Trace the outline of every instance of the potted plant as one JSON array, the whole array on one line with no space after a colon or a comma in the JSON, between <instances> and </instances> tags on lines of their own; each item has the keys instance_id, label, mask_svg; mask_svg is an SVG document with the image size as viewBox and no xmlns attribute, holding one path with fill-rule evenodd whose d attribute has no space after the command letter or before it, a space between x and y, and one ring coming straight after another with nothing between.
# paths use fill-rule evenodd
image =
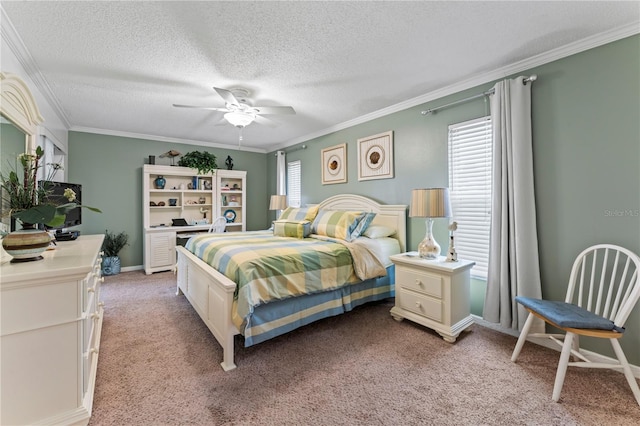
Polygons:
<instances>
[{"instance_id":1,"label":"potted plant","mask_svg":"<svg viewBox=\"0 0 640 426\"><path fill-rule=\"evenodd\" d=\"M217 169L216 156L208 152L204 151L191 151L182 156L178 163L179 166L188 167L192 168L197 169L200 174L207 174L212 172Z\"/></svg>"},{"instance_id":2,"label":"potted plant","mask_svg":"<svg viewBox=\"0 0 640 426\"><path fill-rule=\"evenodd\" d=\"M67 213L77 207L84 207L99 213L98 209L78 204L75 193L70 187L64 190L64 203L52 197L49 177L39 183L37 177L38 169L42 166L40 161L45 153L40 146L34 152L20 154L17 159L22 171L11 170L8 175L0 174L0 186L2 190L3 201L10 209L4 213L9 215L21 224L21 229L3 236L2 246L13 258L12 262L20 261L39 260L43 258L39 255L49 247L50 237L46 231L37 229L39 224L54 228L63 224Z\"/></svg>"},{"instance_id":3,"label":"potted plant","mask_svg":"<svg viewBox=\"0 0 640 426\"><path fill-rule=\"evenodd\" d=\"M105 236L102 247L103 254L102 263L102 275L116 275L120 273L121 265L120 259L118 255L121 250L128 244L128 235L124 231L117 234L116 233L112 233L107 230L105 232Z\"/></svg>"}]
</instances>

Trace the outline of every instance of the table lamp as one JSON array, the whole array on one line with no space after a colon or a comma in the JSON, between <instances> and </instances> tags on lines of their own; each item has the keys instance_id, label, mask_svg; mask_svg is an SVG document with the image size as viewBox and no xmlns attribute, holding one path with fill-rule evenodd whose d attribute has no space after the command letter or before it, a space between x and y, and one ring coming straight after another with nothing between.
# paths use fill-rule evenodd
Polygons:
<instances>
[{"instance_id":1,"label":"table lamp","mask_svg":"<svg viewBox=\"0 0 640 426\"><path fill-rule=\"evenodd\" d=\"M429 188L425 189L412 189L411 204L409 215L411 217L422 217L426 218L426 234L425 238L418 246L418 253L421 258L432 259L436 259L440 254L440 245L434 240L432 232L433 218L451 217L451 211L448 188Z\"/></svg>"},{"instance_id":2,"label":"table lamp","mask_svg":"<svg viewBox=\"0 0 640 426\"><path fill-rule=\"evenodd\" d=\"M270 202L269 209L272 210L282 210L286 209L287 205L286 199L286 195L272 195L270 198Z\"/></svg>"}]
</instances>

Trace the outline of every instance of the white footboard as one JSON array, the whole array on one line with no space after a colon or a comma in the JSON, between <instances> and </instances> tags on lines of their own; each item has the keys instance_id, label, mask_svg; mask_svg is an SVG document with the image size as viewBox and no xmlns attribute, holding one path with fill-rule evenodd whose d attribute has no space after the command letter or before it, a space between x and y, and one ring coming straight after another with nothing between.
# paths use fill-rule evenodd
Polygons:
<instances>
[{"instance_id":1,"label":"white footboard","mask_svg":"<svg viewBox=\"0 0 640 426\"><path fill-rule=\"evenodd\" d=\"M236 368L234 361L234 336L240 333L231 320L231 311L236 284L207 264L182 247L177 247L178 256L177 271L177 294L182 292L223 348L223 357L222 368L226 371Z\"/></svg>"}]
</instances>

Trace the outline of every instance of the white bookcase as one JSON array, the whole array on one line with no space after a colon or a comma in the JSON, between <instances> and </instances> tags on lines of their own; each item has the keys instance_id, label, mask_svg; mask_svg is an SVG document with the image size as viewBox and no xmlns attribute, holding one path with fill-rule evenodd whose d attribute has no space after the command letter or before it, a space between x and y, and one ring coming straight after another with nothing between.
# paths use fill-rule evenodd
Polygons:
<instances>
[{"instance_id":1,"label":"white bookcase","mask_svg":"<svg viewBox=\"0 0 640 426\"><path fill-rule=\"evenodd\" d=\"M226 170L217 170L209 174L199 174L195 169L173 166L143 165L143 191L144 269L146 274L173 269L176 263L176 255L175 248L177 239L184 240L194 233L207 232L213 219L226 214L228 220L227 231L246 231L246 171ZM176 218L183 218L190 226L173 226L171 221ZM160 187L157 182L158 177L164 178L164 187Z\"/></svg>"},{"instance_id":2,"label":"white bookcase","mask_svg":"<svg viewBox=\"0 0 640 426\"><path fill-rule=\"evenodd\" d=\"M245 188L246 184L246 171L222 170L218 170L216 174L217 198L217 207L215 217L224 216L227 220L226 231L246 231L246 218L245 214L246 196Z\"/></svg>"}]
</instances>

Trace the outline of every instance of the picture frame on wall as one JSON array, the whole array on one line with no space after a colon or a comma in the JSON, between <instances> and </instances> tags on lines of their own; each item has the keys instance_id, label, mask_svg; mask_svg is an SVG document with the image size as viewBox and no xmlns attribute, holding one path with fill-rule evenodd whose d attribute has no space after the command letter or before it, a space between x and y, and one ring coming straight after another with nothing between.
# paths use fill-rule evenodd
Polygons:
<instances>
[{"instance_id":1,"label":"picture frame on wall","mask_svg":"<svg viewBox=\"0 0 640 426\"><path fill-rule=\"evenodd\" d=\"M358 181L392 178L394 177L393 146L393 131L386 132L358 139L357 141L358 153Z\"/></svg>"},{"instance_id":2,"label":"picture frame on wall","mask_svg":"<svg viewBox=\"0 0 640 426\"><path fill-rule=\"evenodd\" d=\"M346 143L322 149L321 156L322 180L322 184L334 184L347 182L347 158Z\"/></svg>"}]
</instances>

